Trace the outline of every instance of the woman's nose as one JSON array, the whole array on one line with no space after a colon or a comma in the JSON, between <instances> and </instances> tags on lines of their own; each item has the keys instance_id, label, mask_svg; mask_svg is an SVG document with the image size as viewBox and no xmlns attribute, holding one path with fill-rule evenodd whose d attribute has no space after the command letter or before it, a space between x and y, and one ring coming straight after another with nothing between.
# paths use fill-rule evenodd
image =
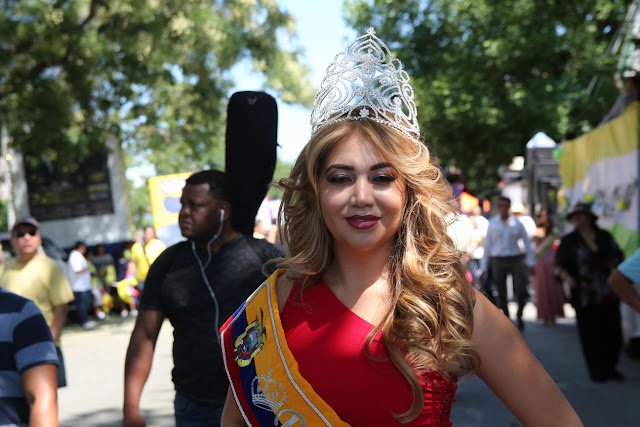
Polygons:
<instances>
[{"instance_id":1,"label":"woman's nose","mask_svg":"<svg viewBox=\"0 0 640 427\"><path fill-rule=\"evenodd\" d=\"M371 184L367 180L363 179L357 179L353 187L353 193L351 203L355 206L365 206L369 205L373 203L373 190Z\"/></svg>"}]
</instances>

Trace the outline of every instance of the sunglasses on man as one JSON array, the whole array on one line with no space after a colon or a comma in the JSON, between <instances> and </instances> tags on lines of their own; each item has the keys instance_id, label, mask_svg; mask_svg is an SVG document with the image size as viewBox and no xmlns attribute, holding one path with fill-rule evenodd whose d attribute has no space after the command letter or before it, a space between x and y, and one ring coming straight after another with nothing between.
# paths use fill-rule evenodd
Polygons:
<instances>
[{"instance_id":1,"label":"sunglasses on man","mask_svg":"<svg viewBox=\"0 0 640 427\"><path fill-rule=\"evenodd\" d=\"M31 236L35 236L36 235L38 231L35 229L31 229L33 230L20 230L16 232L16 236L19 238L21 238L28 234Z\"/></svg>"}]
</instances>

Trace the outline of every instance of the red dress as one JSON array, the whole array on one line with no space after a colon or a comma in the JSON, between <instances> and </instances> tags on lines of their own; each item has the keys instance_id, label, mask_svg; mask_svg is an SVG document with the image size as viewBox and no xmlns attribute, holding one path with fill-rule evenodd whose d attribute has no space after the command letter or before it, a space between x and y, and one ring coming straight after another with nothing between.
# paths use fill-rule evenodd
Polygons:
<instances>
[{"instance_id":1,"label":"red dress","mask_svg":"<svg viewBox=\"0 0 640 427\"><path fill-rule=\"evenodd\" d=\"M353 426L451 426L449 416L457 385L457 377L448 382L435 372L428 373L427 383L422 383L424 395L424 408L419 417L409 424L399 424L391 414L402 414L411 406L412 394L409 384L386 356L386 349L377 335L372 345L373 355L384 361L374 361L367 356L363 349L365 340L373 326L352 312L339 300L323 280L304 291L301 299L295 286L280 316L288 346L298 363L300 373L343 420Z\"/></svg>"},{"instance_id":2,"label":"red dress","mask_svg":"<svg viewBox=\"0 0 640 427\"><path fill-rule=\"evenodd\" d=\"M555 274L555 257L556 251L553 247L553 242L556 238L555 233L552 233L536 246L536 262L534 276L534 284L537 315L537 319L554 319L560 317L564 317L564 308L565 298L562 287Z\"/></svg>"}]
</instances>

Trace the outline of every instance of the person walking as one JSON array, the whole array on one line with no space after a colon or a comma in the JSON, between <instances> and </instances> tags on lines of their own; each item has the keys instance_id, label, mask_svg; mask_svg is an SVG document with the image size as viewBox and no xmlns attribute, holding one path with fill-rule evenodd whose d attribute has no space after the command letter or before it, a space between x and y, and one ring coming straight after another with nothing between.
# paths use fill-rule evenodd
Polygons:
<instances>
[{"instance_id":1,"label":"person walking","mask_svg":"<svg viewBox=\"0 0 640 427\"><path fill-rule=\"evenodd\" d=\"M92 261L97 271L97 275L102 285L106 290L110 287L112 283L116 281L115 263L112 254L108 253L104 244L101 243L95 246L95 253Z\"/></svg>"},{"instance_id":2,"label":"person walking","mask_svg":"<svg viewBox=\"0 0 640 427\"><path fill-rule=\"evenodd\" d=\"M174 328L173 358L174 362L172 377L176 390L175 415L177 427L210 427L219 425L228 385L222 364L221 353L217 331L219 326L265 277L261 266L270 259L282 254L264 239L256 240L232 229L233 208L230 203L230 191L225 174L216 170L207 170L192 174L187 180L182 193L179 223L182 235L188 239L166 249L151 266L139 307L139 312L126 355L123 418L122 427L145 426L145 421L140 412L140 397L151 367L155 343L164 318L168 318Z\"/></svg>"},{"instance_id":3,"label":"person walking","mask_svg":"<svg viewBox=\"0 0 640 427\"><path fill-rule=\"evenodd\" d=\"M165 244L156 238L155 229L150 226L146 226L143 231L141 240L134 243L131 248L131 263L130 267L135 273L135 277L137 281L136 287L140 293L143 291L147 275L150 267L157 258L166 248Z\"/></svg>"},{"instance_id":4,"label":"person walking","mask_svg":"<svg viewBox=\"0 0 640 427\"><path fill-rule=\"evenodd\" d=\"M88 319L89 311L91 307L92 300L91 287L92 289L91 278L91 274L89 266L85 257L87 250L86 243L79 241L74 244L73 250L69 253L68 264L71 275L71 287L73 291L76 305L76 309L77 323L85 330L91 329L96 326L96 322Z\"/></svg>"},{"instance_id":5,"label":"person walking","mask_svg":"<svg viewBox=\"0 0 640 427\"><path fill-rule=\"evenodd\" d=\"M571 302L576 312L577 327L584 356L591 379L595 382L603 382L609 380L624 380L623 376L617 369L622 340L619 300L614 292L607 284L607 280L611 273L623 259L623 254L611 235L597 226L597 217L587 203L577 203L566 217L573 224L574 230L562 238L556 254L556 264L559 278L566 282L571 291Z\"/></svg>"},{"instance_id":6,"label":"person walking","mask_svg":"<svg viewBox=\"0 0 640 427\"><path fill-rule=\"evenodd\" d=\"M10 242L15 251L16 256L0 266L0 287L17 294L34 302L43 315L48 325L55 344L59 365L57 373L58 388L66 386L66 373L60 341L62 330L67 318L68 304L75 298L69 283L63 271L55 261L47 256L38 252L42 242L39 223L34 217L22 217L17 220L12 227Z\"/></svg>"},{"instance_id":7,"label":"person walking","mask_svg":"<svg viewBox=\"0 0 640 427\"><path fill-rule=\"evenodd\" d=\"M534 274L535 258L531 243L524 226L514 215L510 215L511 202L509 198L502 196L497 200L497 215L491 218L483 244L484 250L481 268L484 273L490 269L490 276L498 291L499 301L499 307L507 317L510 317L507 298L507 276L512 276L513 290L517 300L518 307L516 316L518 329L524 330L524 323L522 318L523 310L528 298L529 274ZM519 246L519 242L523 243L526 252L524 256Z\"/></svg>"},{"instance_id":8,"label":"person walking","mask_svg":"<svg viewBox=\"0 0 640 427\"><path fill-rule=\"evenodd\" d=\"M565 296L563 292L562 286L556 275L555 266L555 261L556 247L559 237L550 219L547 210L542 210L539 216L536 230L533 239L536 257L536 263L534 273L535 302L537 310L537 318L543 321L543 326L550 326L555 325L556 318L564 317L564 310Z\"/></svg>"}]
</instances>

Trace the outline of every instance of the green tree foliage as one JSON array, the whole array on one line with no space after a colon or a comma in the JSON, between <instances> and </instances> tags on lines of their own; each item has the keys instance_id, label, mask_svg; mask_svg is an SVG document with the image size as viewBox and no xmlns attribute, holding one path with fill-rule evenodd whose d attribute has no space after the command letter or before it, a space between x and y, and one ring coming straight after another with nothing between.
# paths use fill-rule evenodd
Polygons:
<instances>
[{"instance_id":1,"label":"green tree foliage","mask_svg":"<svg viewBox=\"0 0 640 427\"><path fill-rule=\"evenodd\" d=\"M282 196L282 192L276 185L282 178L289 177L293 165L289 163L285 162L278 158L274 172L273 179L273 185L269 188L268 195L271 199L280 199Z\"/></svg>"},{"instance_id":2,"label":"green tree foliage","mask_svg":"<svg viewBox=\"0 0 640 427\"><path fill-rule=\"evenodd\" d=\"M126 183L126 190L128 195L129 209L131 214L131 218L135 230L143 229L147 226L154 226L154 224L151 209L151 202L150 193L148 185L138 186L134 186L131 181L127 180Z\"/></svg>"},{"instance_id":3,"label":"green tree foliage","mask_svg":"<svg viewBox=\"0 0 640 427\"><path fill-rule=\"evenodd\" d=\"M8 210L7 201L5 200L0 200L0 232L7 232L9 231L8 226Z\"/></svg>"},{"instance_id":4,"label":"green tree foliage","mask_svg":"<svg viewBox=\"0 0 640 427\"><path fill-rule=\"evenodd\" d=\"M373 25L378 34L396 53L412 77L421 128L427 143L446 165L452 159L464 171L471 189L477 191L494 187L498 179L497 168L510 163L512 156L525 154L525 143L539 130L560 142L569 132L578 135L596 126L612 105L619 92L614 82L616 58L607 52L632 0L393 0L346 0L345 10L349 24L360 32ZM594 77L599 77L595 90L588 89Z\"/></svg>"},{"instance_id":5,"label":"green tree foliage","mask_svg":"<svg viewBox=\"0 0 640 427\"><path fill-rule=\"evenodd\" d=\"M160 174L219 166L223 162L226 95L234 82L230 70L239 60L252 60L256 71L265 74L265 85L285 101L311 105L313 93L306 79L307 69L298 62L299 51L290 47L295 30L292 17L280 9L274 0L2 0L0 6L0 121L5 125L13 142L27 157L36 155L59 165L67 164L70 155L81 155L102 147L108 135L114 135L122 142L126 155L153 163Z\"/></svg>"}]
</instances>

